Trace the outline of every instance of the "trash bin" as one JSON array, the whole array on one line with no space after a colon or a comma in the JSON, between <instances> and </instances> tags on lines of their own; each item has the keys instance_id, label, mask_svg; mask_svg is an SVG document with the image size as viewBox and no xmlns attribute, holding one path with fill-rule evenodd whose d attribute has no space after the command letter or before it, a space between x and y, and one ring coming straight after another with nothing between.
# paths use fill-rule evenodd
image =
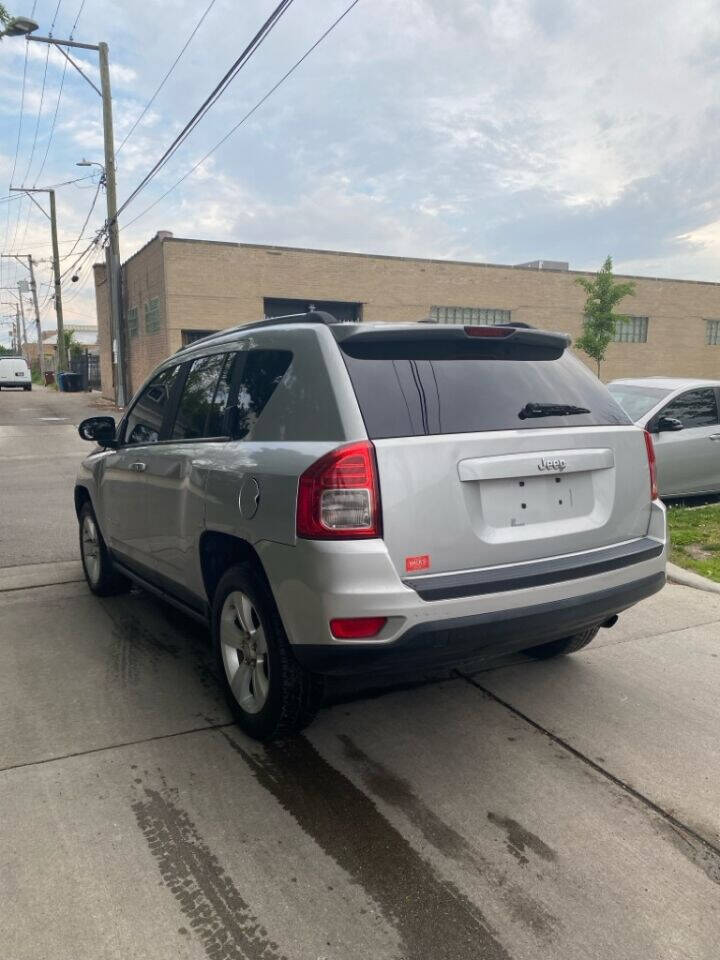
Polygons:
<instances>
[{"instance_id":1,"label":"trash bin","mask_svg":"<svg viewBox=\"0 0 720 960\"><path fill-rule=\"evenodd\" d=\"M62 372L56 374L56 379L59 391L63 392L67 391L67 387L66 380L67 374Z\"/></svg>"},{"instance_id":2,"label":"trash bin","mask_svg":"<svg viewBox=\"0 0 720 960\"><path fill-rule=\"evenodd\" d=\"M82 388L82 377L80 373L68 372L63 374L65 384L64 389L67 392L81 392Z\"/></svg>"},{"instance_id":3,"label":"trash bin","mask_svg":"<svg viewBox=\"0 0 720 960\"><path fill-rule=\"evenodd\" d=\"M55 376L54 371L45 371L45 386L49 386L55 383Z\"/></svg>"}]
</instances>

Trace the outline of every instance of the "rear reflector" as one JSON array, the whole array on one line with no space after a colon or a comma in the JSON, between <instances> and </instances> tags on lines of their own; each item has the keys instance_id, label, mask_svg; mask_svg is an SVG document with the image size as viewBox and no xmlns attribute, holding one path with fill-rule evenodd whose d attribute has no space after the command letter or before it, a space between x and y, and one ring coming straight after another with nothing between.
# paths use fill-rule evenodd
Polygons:
<instances>
[{"instance_id":1,"label":"rear reflector","mask_svg":"<svg viewBox=\"0 0 720 960\"><path fill-rule=\"evenodd\" d=\"M651 500L656 500L659 496L657 482L657 475L656 460L653 441L651 434L647 431L644 432L650 478L651 496Z\"/></svg>"},{"instance_id":2,"label":"rear reflector","mask_svg":"<svg viewBox=\"0 0 720 960\"><path fill-rule=\"evenodd\" d=\"M375 637L380 632L387 622L387 617L362 617L360 618L338 618L330 621L330 628L333 636L339 639L363 639Z\"/></svg>"},{"instance_id":3,"label":"rear reflector","mask_svg":"<svg viewBox=\"0 0 720 960\"><path fill-rule=\"evenodd\" d=\"M464 326L465 334L472 337L491 338L502 338L510 336L515 332L513 328L498 326Z\"/></svg>"}]
</instances>

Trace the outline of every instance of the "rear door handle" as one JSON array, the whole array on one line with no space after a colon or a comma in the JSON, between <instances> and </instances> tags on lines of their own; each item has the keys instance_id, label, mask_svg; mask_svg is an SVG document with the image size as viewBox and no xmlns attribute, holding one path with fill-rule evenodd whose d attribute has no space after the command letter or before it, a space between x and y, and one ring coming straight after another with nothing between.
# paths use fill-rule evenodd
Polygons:
<instances>
[{"instance_id":1,"label":"rear door handle","mask_svg":"<svg viewBox=\"0 0 720 960\"><path fill-rule=\"evenodd\" d=\"M134 462L130 464L130 470L137 472L144 472L146 469L146 463L140 461Z\"/></svg>"}]
</instances>

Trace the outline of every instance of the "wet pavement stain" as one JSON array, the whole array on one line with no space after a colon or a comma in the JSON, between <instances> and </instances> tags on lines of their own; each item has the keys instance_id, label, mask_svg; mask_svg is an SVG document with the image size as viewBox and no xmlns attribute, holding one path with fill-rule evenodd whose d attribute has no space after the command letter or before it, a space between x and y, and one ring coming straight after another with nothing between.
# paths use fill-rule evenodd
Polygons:
<instances>
[{"instance_id":1,"label":"wet pavement stain","mask_svg":"<svg viewBox=\"0 0 720 960\"><path fill-rule=\"evenodd\" d=\"M145 787L144 798L132 803L132 809L150 850L157 861L163 884L169 888L187 920L191 931L200 941L209 960L288 960L280 953L235 887L232 881L201 837L187 813L161 791ZM186 927L179 930L187 935Z\"/></svg>"},{"instance_id":2,"label":"wet pavement stain","mask_svg":"<svg viewBox=\"0 0 720 960\"><path fill-rule=\"evenodd\" d=\"M487 817L489 821L505 831L507 839L506 844L508 850L518 861L523 866L528 864L529 860L525 853L528 849L547 862L554 862L557 858L555 851L546 844L538 837L525 828L514 819L501 816L492 812L488 812Z\"/></svg>"},{"instance_id":3,"label":"wet pavement stain","mask_svg":"<svg viewBox=\"0 0 720 960\"><path fill-rule=\"evenodd\" d=\"M146 624L147 614L141 609L137 611L137 597L123 598L103 602L103 606L113 625L113 640L107 674L108 684L118 683L124 686L136 686L140 681L144 670L148 669L156 676L162 666L163 660L169 657L174 660L187 662L189 667L197 677L202 687L220 700L221 692L215 673L207 632L202 626L178 613L174 617L165 610L163 604L158 603L158 612L163 615L170 629L165 629L159 625L151 627Z\"/></svg>"},{"instance_id":4,"label":"wet pavement stain","mask_svg":"<svg viewBox=\"0 0 720 960\"><path fill-rule=\"evenodd\" d=\"M125 687L136 686L141 680L144 668L148 667L156 674L163 658L169 656L176 660L180 655L176 646L163 640L145 626L140 618L122 608L121 603L104 601L102 605L112 624L112 643L107 671L107 680L110 685L118 684Z\"/></svg>"},{"instance_id":5,"label":"wet pavement stain","mask_svg":"<svg viewBox=\"0 0 720 960\"><path fill-rule=\"evenodd\" d=\"M305 738L265 746L257 752L250 752L225 731L217 731L244 760L261 785L270 792L300 826L377 904L386 920L395 927L404 944L403 960L511 960L509 955L478 908L451 883L442 879L378 810L373 801L340 772L329 764Z\"/></svg>"},{"instance_id":6,"label":"wet pavement stain","mask_svg":"<svg viewBox=\"0 0 720 960\"><path fill-rule=\"evenodd\" d=\"M480 875L496 887L498 896L507 906L513 919L530 928L537 936L545 941L560 927L560 921L536 900L525 893L517 884L510 882L507 874L500 870L479 852L463 835L447 824L416 795L408 782L398 777L384 766L369 756L347 735L339 735L346 757L357 766L367 789L384 802L402 811L409 821L438 852Z\"/></svg>"}]
</instances>

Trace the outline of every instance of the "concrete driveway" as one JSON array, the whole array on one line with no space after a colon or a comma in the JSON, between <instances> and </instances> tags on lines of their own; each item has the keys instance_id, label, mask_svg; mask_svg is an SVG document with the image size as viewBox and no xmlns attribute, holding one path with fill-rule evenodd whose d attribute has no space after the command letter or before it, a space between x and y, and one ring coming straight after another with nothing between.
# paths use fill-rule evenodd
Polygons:
<instances>
[{"instance_id":1,"label":"concrete driveway","mask_svg":"<svg viewBox=\"0 0 720 960\"><path fill-rule=\"evenodd\" d=\"M52 562L34 563L20 544L17 562L0 569L0 953L11 960L124 958L244 958L248 960L425 960L537 960L717 958L720 932L720 597L673 585L634 609L584 651L561 661L537 663L516 656L490 668L428 678L402 677L403 689L380 689L371 679L330 689L329 704L304 738L265 748L248 740L231 724L215 680L203 630L143 593L101 601L88 594L77 561L71 506L55 518L67 541L54 543ZM41 457L40 423L19 420L7 434L6 394L0 395L0 484L18 505L23 495L8 488L28 444L35 452L33 484L67 490L64 467ZM75 453L70 427L58 425L54 441Z\"/></svg>"}]
</instances>

